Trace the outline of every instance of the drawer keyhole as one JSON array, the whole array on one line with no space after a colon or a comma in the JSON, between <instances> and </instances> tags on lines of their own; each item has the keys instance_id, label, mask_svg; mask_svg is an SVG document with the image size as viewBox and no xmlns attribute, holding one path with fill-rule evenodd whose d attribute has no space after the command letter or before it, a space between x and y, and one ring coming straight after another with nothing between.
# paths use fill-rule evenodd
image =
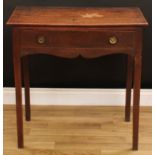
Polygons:
<instances>
[{"instance_id":1,"label":"drawer keyhole","mask_svg":"<svg viewBox=\"0 0 155 155\"><path fill-rule=\"evenodd\" d=\"M118 39L114 36L113 36L109 38L109 43L113 45L117 43L118 41Z\"/></svg>"},{"instance_id":2,"label":"drawer keyhole","mask_svg":"<svg viewBox=\"0 0 155 155\"><path fill-rule=\"evenodd\" d=\"M37 38L37 42L40 44L44 44L45 42L45 37L44 36L40 36Z\"/></svg>"}]
</instances>

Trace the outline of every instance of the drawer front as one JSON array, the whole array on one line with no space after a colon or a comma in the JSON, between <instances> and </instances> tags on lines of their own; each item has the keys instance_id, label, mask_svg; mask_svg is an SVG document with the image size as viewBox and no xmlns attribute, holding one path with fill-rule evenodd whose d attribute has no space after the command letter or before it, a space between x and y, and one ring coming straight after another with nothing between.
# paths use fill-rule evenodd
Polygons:
<instances>
[{"instance_id":1,"label":"drawer front","mask_svg":"<svg viewBox=\"0 0 155 155\"><path fill-rule=\"evenodd\" d=\"M112 30L106 31L57 31L40 31L24 30L23 32L22 30L21 44L23 48L39 48L44 47L55 48L59 47L60 48L96 48L115 49L130 48L130 49L134 47L134 32L124 31L110 31Z\"/></svg>"},{"instance_id":2,"label":"drawer front","mask_svg":"<svg viewBox=\"0 0 155 155\"><path fill-rule=\"evenodd\" d=\"M48 54L60 57L69 58L75 58L79 56L81 56L85 58L95 58L106 55L113 54L124 53L122 54L134 55L135 34L134 31L130 30L130 31L118 29L114 29L90 30L86 31L85 29L83 30L69 30L71 29L66 30L36 29L29 29L25 29L21 31L21 40L22 56L24 55L37 54L39 53L44 54Z\"/></svg>"}]
</instances>

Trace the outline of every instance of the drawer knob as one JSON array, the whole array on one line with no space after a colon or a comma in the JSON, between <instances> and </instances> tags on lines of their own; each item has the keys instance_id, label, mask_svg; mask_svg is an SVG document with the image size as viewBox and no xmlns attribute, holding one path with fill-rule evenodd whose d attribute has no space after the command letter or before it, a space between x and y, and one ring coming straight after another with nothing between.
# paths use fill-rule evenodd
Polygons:
<instances>
[{"instance_id":1,"label":"drawer knob","mask_svg":"<svg viewBox=\"0 0 155 155\"><path fill-rule=\"evenodd\" d=\"M44 36L40 36L37 38L37 42L40 44L44 44L45 42L45 37Z\"/></svg>"},{"instance_id":2,"label":"drawer knob","mask_svg":"<svg viewBox=\"0 0 155 155\"><path fill-rule=\"evenodd\" d=\"M116 37L114 36L113 36L109 38L109 43L113 45L117 43L118 41Z\"/></svg>"}]
</instances>

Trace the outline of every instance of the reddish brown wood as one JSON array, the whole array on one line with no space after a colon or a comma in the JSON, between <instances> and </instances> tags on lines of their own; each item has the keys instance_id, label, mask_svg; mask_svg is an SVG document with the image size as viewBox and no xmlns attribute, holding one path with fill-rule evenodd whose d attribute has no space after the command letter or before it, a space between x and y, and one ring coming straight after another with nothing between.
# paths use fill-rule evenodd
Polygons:
<instances>
[{"instance_id":1,"label":"reddish brown wood","mask_svg":"<svg viewBox=\"0 0 155 155\"><path fill-rule=\"evenodd\" d=\"M25 113L26 121L30 121L31 117L30 102L30 92L29 77L29 69L28 56L26 56L22 58L23 77L25 90Z\"/></svg>"},{"instance_id":2,"label":"reddish brown wood","mask_svg":"<svg viewBox=\"0 0 155 155\"><path fill-rule=\"evenodd\" d=\"M58 48L28 48L24 48L21 54L23 55L21 56L27 55L42 54L54 55L55 56L67 58L76 58L80 56L84 58L90 59L112 54L126 54L133 55L133 49L131 48L124 51L124 49L117 49L113 50L100 48L62 48L56 47Z\"/></svg>"},{"instance_id":3,"label":"reddish brown wood","mask_svg":"<svg viewBox=\"0 0 155 155\"><path fill-rule=\"evenodd\" d=\"M140 93L141 71L141 61L142 39L142 27L148 25L148 24L139 8L66 8L44 7L17 7L6 24L14 26L13 35L13 51L15 78L16 94L17 120L18 142L18 147L23 148L23 126L22 117L21 94L21 64L20 59L23 58L23 66L25 89L26 115L26 120L30 120L30 104L29 83L28 64L26 56L33 54L43 53L66 58L74 58L82 55L85 58L94 58L110 54L118 54L120 53L128 55L128 65L127 82L126 97L125 120L129 122L130 116L130 107L133 63L134 63L134 82L133 121L133 150L138 150L138 138L139 116L139 103ZM110 44L109 38L113 36L117 38L117 44Z\"/></svg>"},{"instance_id":4,"label":"reddish brown wood","mask_svg":"<svg viewBox=\"0 0 155 155\"><path fill-rule=\"evenodd\" d=\"M18 30L19 29L14 28L13 31L13 56L14 72L15 83L16 91L16 108L17 124L17 132L18 142L18 146L19 148L23 148L24 143L23 138L23 122L22 105L22 98L21 87L22 89L21 84L21 67L20 50L20 34Z\"/></svg>"},{"instance_id":5,"label":"reddish brown wood","mask_svg":"<svg viewBox=\"0 0 155 155\"><path fill-rule=\"evenodd\" d=\"M139 131L139 113L140 99L140 95L141 79L141 65L142 61L141 63L142 55L141 57L142 49L142 31L140 30L138 31L137 32L136 39L135 41L137 42L135 50L136 50L134 61L134 81L133 98L133 150L138 150L138 139L139 133L138 135Z\"/></svg>"},{"instance_id":6,"label":"reddish brown wood","mask_svg":"<svg viewBox=\"0 0 155 155\"><path fill-rule=\"evenodd\" d=\"M75 47L84 48L108 48L112 49L117 48L133 48L134 46L133 40L134 38L134 31L130 31L126 30L126 31L121 30L117 30L116 28L108 30L105 29L101 31L82 31L84 32L77 31L61 31L39 30L40 29L34 30L23 30L22 33L22 37L21 44L23 48L26 47L34 48L37 47L53 47L72 48L77 48ZM114 36L118 39L118 43L113 45L112 46L109 42L109 38L111 37ZM44 37L45 41L44 43L40 44L38 42L39 37Z\"/></svg>"},{"instance_id":7,"label":"reddish brown wood","mask_svg":"<svg viewBox=\"0 0 155 155\"><path fill-rule=\"evenodd\" d=\"M94 58L105 55L110 54L122 53L130 55L134 55L134 45L135 32L138 28L124 27L126 28L115 27L107 28L109 27L103 28L87 28L83 29L72 28L68 29L64 28L58 29L54 28L46 27L46 29L42 27L37 28L31 27L27 27L29 28L23 27L25 28L20 28L22 35L21 45L22 49L22 55L27 55L39 53L48 54L61 57L70 58L74 58L80 56L82 56L86 58ZM118 42L117 43L113 45L109 43L109 38L113 36L117 37ZM44 37L45 41L43 44L39 44L37 40L40 36Z\"/></svg>"},{"instance_id":8,"label":"reddish brown wood","mask_svg":"<svg viewBox=\"0 0 155 155\"><path fill-rule=\"evenodd\" d=\"M115 52L126 53L133 55L134 47L134 43L133 41L135 36L134 35L135 30L130 31L132 30L125 29L125 30L117 28L105 28L99 31L87 30L83 31L75 30L70 31L70 30L53 31L48 28L48 30L40 28L36 28L38 29L23 29L22 32L21 48L22 48L23 55L32 54L36 54L35 50L36 51L57 56L72 58L80 55L86 58L92 58L109 54L114 54ZM117 38L117 43L113 45L109 42L110 37L114 37L113 36ZM38 43L38 39L41 37L45 38L44 39L44 43L40 44Z\"/></svg>"},{"instance_id":9,"label":"reddish brown wood","mask_svg":"<svg viewBox=\"0 0 155 155\"><path fill-rule=\"evenodd\" d=\"M125 121L128 121L126 122L130 121L130 116L131 102L131 91L133 79L133 61L134 63L133 57L128 55L128 59L127 70L127 78L126 93L126 98L125 113Z\"/></svg>"},{"instance_id":10,"label":"reddish brown wood","mask_svg":"<svg viewBox=\"0 0 155 155\"><path fill-rule=\"evenodd\" d=\"M126 7L122 8L116 7L118 8L96 8L98 7L93 8L89 7L90 8L80 7L77 8L69 7L64 8L60 7L16 7L16 8L12 14L7 24L11 25L26 26L90 26L114 26L112 25L119 26L145 26L148 24L142 14L139 8L132 8Z\"/></svg>"}]
</instances>

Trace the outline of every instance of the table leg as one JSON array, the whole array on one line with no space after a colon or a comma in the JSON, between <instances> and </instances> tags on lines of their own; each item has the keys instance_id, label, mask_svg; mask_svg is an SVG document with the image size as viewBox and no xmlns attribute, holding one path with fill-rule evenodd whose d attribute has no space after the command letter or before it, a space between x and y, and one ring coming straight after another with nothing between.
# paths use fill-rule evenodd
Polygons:
<instances>
[{"instance_id":1,"label":"table leg","mask_svg":"<svg viewBox=\"0 0 155 155\"><path fill-rule=\"evenodd\" d=\"M23 122L22 105L22 93L21 76L21 66L20 49L19 42L20 40L19 33L17 29L14 29L13 32L13 58L14 72L14 76L16 92L16 108L17 124L17 130L18 146L19 148L23 148L24 147L23 138Z\"/></svg>"},{"instance_id":2,"label":"table leg","mask_svg":"<svg viewBox=\"0 0 155 155\"><path fill-rule=\"evenodd\" d=\"M134 85L133 100L133 150L138 150L138 140L139 124L139 108L140 96L140 92L141 76L141 60L139 59L135 59L134 76Z\"/></svg>"},{"instance_id":3,"label":"table leg","mask_svg":"<svg viewBox=\"0 0 155 155\"><path fill-rule=\"evenodd\" d=\"M130 113L131 109L130 111L131 107L131 93L133 78L133 64L134 60L133 62L133 57L129 55L128 55L127 70L127 77L126 92L126 98L125 113L125 121L128 122L130 121Z\"/></svg>"},{"instance_id":4,"label":"table leg","mask_svg":"<svg viewBox=\"0 0 155 155\"><path fill-rule=\"evenodd\" d=\"M25 113L26 121L30 121L31 120L31 116L30 103L30 92L29 77L29 69L28 56L26 56L22 58L22 62L23 74L23 78L25 90Z\"/></svg>"},{"instance_id":5,"label":"table leg","mask_svg":"<svg viewBox=\"0 0 155 155\"><path fill-rule=\"evenodd\" d=\"M133 97L133 150L138 150L138 144L139 128L139 116L140 100L140 95L141 79L141 67L142 59L141 61L142 57L141 55L142 49L142 33L141 31L137 33L136 42L137 43L135 52L134 65L134 80Z\"/></svg>"}]
</instances>

